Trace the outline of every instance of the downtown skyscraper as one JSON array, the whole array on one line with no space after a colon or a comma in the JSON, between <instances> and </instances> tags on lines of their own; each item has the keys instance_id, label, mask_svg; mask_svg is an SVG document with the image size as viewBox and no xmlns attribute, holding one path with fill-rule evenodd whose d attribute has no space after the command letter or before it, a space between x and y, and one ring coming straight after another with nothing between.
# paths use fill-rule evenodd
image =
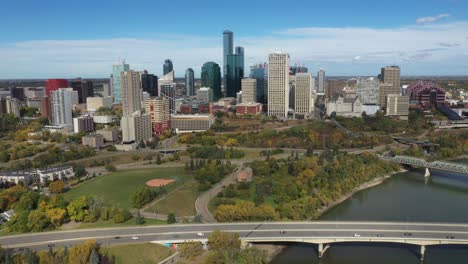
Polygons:
<instances>
[{"instance_id":1,"label":"downtown skyscraper","mask_svg":"<svg viewBox=\"0 0 468 264\"><path fill-rule=\"evenodd\" d=\"M214 62L208 62L204 64L203 65L201 71L201 87L208 87L212 89L213 91L214 96L214 100L218 100L222 97L221 84L221 75L220 68L218 64Z\"/></svg>"},{"instance_id":2,"label":"downtown skyscraper","mask_svg":"<svg viewBox=\"0 0 468 264\"><path fill-rule=\"evenodd\" d=\"M323 69L320 69L317 75L317 82L318 80L317 89L317 93L324 94L325 92L326 79L325 72Z\"/></svg>"},{"instance_id":3,"label":"downtown skyscraper","mask_svg":"<svg viewBox=\"0 0 468 264\"><path fill-rule=\"evenodd\" d=\"M172 70L173 72L173 64L171 60L170 59L166 59L163 65L163 75L165 75L171 72Z\"/></svg>"},{"instance_id":4,"label":"downtown skyscraper","mask_svg":"<svg viewBox=\"0 0 468 264\"><path fill-rule=\"evenodd\" d=\"M121 72L127 71L131 69L130 68L129 64L126 64L125 61L123 61L113 64L112 68L111 83L111 88L113 92L114 100L115 103L120 103L122 99L121 84Z\"/></svg>"},{"instance_id":5,"label":"downtown skyscraper","mask_svg":"<svg viewBox=\"0 0 468 264\"><path fill-rule=\"evenodd\" d=\"M264 104L267 104L268 75L268 66L267 62L262 64L258 64L250 67L250 78L252 78L256 79L256 88L257 102Z\"/></svg>"},{"instance_id":6,"label":"downtown skyscraper","mask_svg":"<svg viewBox=\"0 0 468 264\"><path fill-rule=\"evenodd\" d=\"M268 116L287 117L289 108L289 53L273 53L269 54L268 77Z\"/></svg>"},{"instance_id":7,"label":"downtown skyscraper","mask_svg":"<svg viewBox=\"0 0 468 264\"><path fill-rule=\"evenodd\" d=\"M129 116L137 111L141 111L141 93L142 95L141 86L141 81L140 72L130 70L128 71L121 72L121 80L122 102L122 108L123 116Z\"/></svg>"},{"instance_id":8,"label":"downtown skyscraper","mask_svg":"<svg viewBox=\"0 0 468 264\"><path fill-rule=\"evenodd\" d=\"M188 68L185 73L185 83L186 95L189 96L193 96L195 95L194 76L194 71L192 68Z\"/></svg>"},{"instance_id":9,"label":"downtown skyscraper","mask_svg":"<svg viewBox=\"0 0 468 264\"><path fill-rule=\"evenodd\" d=\"M236 95L241 89L241 80L244 76L244 47L235 47L235 54L233 51L233 33L227 30L223 32L223 82L224 84L223 89L223 93L228 97L236 97Z\"/></svg>"}]
</instances>

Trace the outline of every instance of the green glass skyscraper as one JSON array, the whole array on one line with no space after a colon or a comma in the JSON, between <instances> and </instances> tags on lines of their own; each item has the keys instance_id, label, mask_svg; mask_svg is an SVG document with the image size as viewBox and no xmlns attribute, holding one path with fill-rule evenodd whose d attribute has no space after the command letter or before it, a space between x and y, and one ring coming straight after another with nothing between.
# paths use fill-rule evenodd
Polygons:
<instances>
[{"instance_id":1,"label":"green glass skyscraper","mask_svg":"<svg viewBox=\"0 0 468 264\"><path fill-rule=\"evenodd\" d=\"M222 98L221 85L221 70L218 64L214 62L207 62L202 66L201 75L201 87L209 87L213 90L213 94L214 100L218 100Z\"/></svg>"},{"instance_id":2,"label":"green glass skyscraper","mask_svg":"<svg viewBox=\"0 0 468 264\"><path fill-rule=\"evenodd\" d=\"M236 97L236 95L241 89L241 80L244 76L244 61L243 48L241 54L231 54L227 56L227 76L226 85L227 83L226 96L229 97ZM235 49L237 50L239 48L239 47Z\"/></svg>"}]
</instances>

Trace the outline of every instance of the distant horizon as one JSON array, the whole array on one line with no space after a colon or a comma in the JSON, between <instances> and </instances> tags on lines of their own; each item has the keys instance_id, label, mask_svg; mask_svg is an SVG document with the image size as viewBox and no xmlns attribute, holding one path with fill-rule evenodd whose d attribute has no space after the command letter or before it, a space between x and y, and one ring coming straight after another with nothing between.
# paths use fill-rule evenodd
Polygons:
<instances>
[{"instance_id":1,"label":"distant horizon","mask_svg":"<svg viewBox=\"0 0 468 264\"><path fill-rule=\"evenodd\" d=\"M0 79L0 82L11 81L45 81L48 79L61 79L72 80L80 78L84 79L88 79L100 80L109 79L109 77L75 77L71 78L63 77L55 77L53 78L34 78L12 79ZM468 78L468 74L466 75L401 75L401 79L407 78L430 77L434 77L443 78L445 77L454 78L458 77L463 78ZM326 78L358 78L377 77L377 75L326 75ZM181 76L183 77L175 77L175 79L184 79L185 77ZM195 80L200 80L200 78L195 78ZM312 76L314 77L314 73ZM248 76L244 77L247 78Z\"/></svg>"},{"instance_id":2,"label":"distant horizon","mask_svg":"<svg viewBox=\"0 0 468 264\"><path fill-rule=\"evenodd\" d=\"M380 72L380 67L395 64L401 67L404 76L463 75L468 73L468 2L456 0L432 1L426 3L398 0L385 7L385 12L371 0L347 1L332 0L315 2L305 1L295 5L286 5L279 2L263 0L253 1L239 0L227 9L225 5L213 0L197 2L184 0L160 1L129 5L124 1L102 1L82 0L78 2L45 0L39 1L8 1L3 4L3 21L14 21L3 28L0 37L0 79L45 79L57 76L85 76L90 79L99 76L110 76L113 63L124 58L132 70L146 70L161 77L164 59L172 59L177 76L182 76L185 69L192 68L199 77L203 63L210 61L223 65L222 48L223 30L233 31L234 46L245 47L245 75L250 65L267 62L268 54L278 51L289 52L292 64L304 65L313 73L323 68L332 76L373 76ZM80 19L71 19L70 10L80 15ZM154 10L164 10L155 17ZM206 14L201 20L200 14Z\"/></svg>"}]
</instances>

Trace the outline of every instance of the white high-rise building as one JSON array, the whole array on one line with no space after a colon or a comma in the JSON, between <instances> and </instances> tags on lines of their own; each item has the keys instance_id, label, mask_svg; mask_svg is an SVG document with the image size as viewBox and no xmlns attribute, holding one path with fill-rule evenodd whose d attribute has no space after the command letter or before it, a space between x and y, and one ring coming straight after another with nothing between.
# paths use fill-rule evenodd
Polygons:
<instances>
[{"instance_id":1,"label":"white high-rise building","mask_svg":"<svg viewBox=\"0 0 468 264\"><path fill-rule=\"evenodd\" d=\"M317 91L319 93L324 93L325 91L325 79L326 79L325 75L325 71L322 69L320 69L319 73L318 71L318 75L317 80L318 78Z\"/></svg>"},{"instance_id":2,"label":"white high-rise building","mask_svg":"<svg viewBox=\"0 0 468 264\"><path fill-rule=\"evenodd\" d=\"M151 118L149 114L142 114L138 111L129 116L124 116L121 118L122 140L123 143L131 143L133 142L138 143L142 141L146 143L148 141L152 138L152 131Z\"/></svg>"},{"instance_id":3,"label":"white high-rise building","mask_svg":"<svg viewBox=\"0 0 468 264\"><path fill-rule=\"evenodd\" d=\"M312 78L311 73L296 73L295 78L295 113L306 116L310 115L313 111L314 107L314 102L315 96L313 84L314 84L314 78Z\"/></svg>"},{"instance_id":4,"label":"white high-rise building","mask_svg":"<svg viewBox=\"0 0 468 264\"><path fill-rule=\"evenodd\" d=\"M271 116L283 117L287 117L289 106L289 53L273 53L269 55L268 80L268 115Z\"/></svg>"},{"instance_id":5,"label":"white high-rise building","mask_svg":"<svg viewBox=\"0 0 468 264\"><path fill-rule=\"evenodd\" d=\"M256 93L257 87L257 80L253 78L246 78L241 80L242 98L242 103L253 103L257 102L257 91Z\"/></svg>"},{"instance_id":6,"label":"white high-rise building","mask_svg":"<svg viewBox=\"0 0 468 264\"><path fill-rule=\"evenodd\" d=\"M362 104L369 105L378 105L379 103L379 80L376 78L370 77L372 78L358 78L357 81L356 88L356 92L357 96L359 96Z\"/></svg>"},{"instance_id":7,"label":"white high-rise building","mask_svg":"<svg viewBox=\"0 0 468 264\"><path fill-rule=\"evenodd\" d=\"M140 73L132 70L128 70L130 71L125 71L121 72L121 84L122 106L123 116L129 116L137 111L141 111L142 105L141 106L142 99L141 80Z\"/></svg>"},{"instance_id":8,"label":"white high-rise building","mask_svg":"<svg viewBox=\"0 0 468 264\"><path fill-rule=\"evenodd\" d=\"M52 124L58 126L69 126L71 129L73 126L73 122L72 111L74 104L78 104L78 92L73 90L72 88L62 88L51 92L51 100L50 104L51 106L52 120Z\"/></svg>"}]
</instances>

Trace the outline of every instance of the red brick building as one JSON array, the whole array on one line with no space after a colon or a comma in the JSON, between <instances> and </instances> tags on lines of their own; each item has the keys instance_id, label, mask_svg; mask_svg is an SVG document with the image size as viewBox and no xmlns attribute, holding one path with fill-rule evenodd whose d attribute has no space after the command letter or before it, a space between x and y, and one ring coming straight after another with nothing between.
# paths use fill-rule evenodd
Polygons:
<instances>
[{"instance_id":1,"label":"red brick building","mask_svg":"<svg viewBox=\"0 0 468 264\"><path fill-rule=\"evenodd\" d=\"M241 115L246 114L250 114L254 115L259 114L262 112L262 104L258 103L242 103L236 105L236 114Z\"/></svg>"}]
</instances>

